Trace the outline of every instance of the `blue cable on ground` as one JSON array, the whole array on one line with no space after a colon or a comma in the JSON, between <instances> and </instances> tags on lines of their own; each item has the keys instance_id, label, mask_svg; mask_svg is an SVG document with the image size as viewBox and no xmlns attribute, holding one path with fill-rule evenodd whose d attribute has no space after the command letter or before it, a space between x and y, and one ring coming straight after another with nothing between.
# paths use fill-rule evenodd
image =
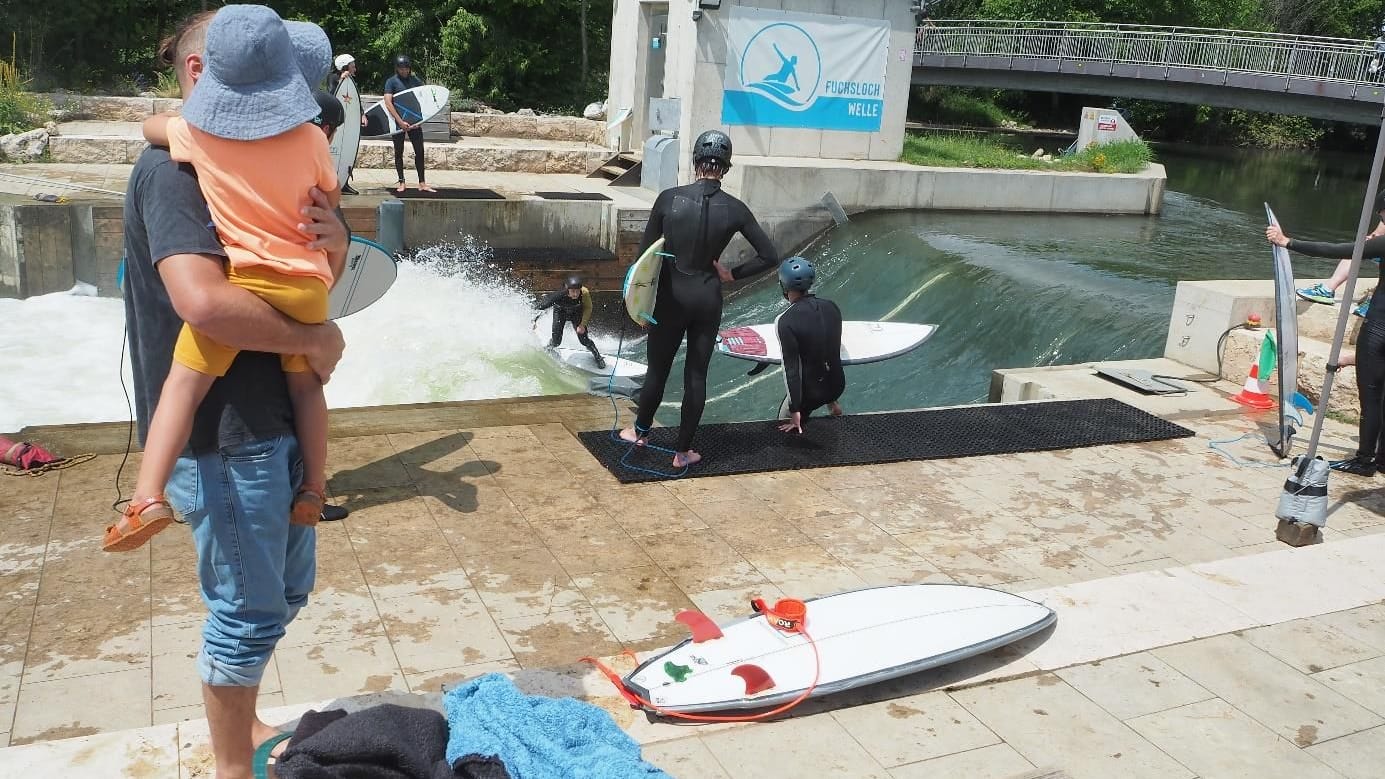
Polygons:
<instances>
[{"instance_id":1,"label":"blue cable on ground","mask_svg":"<svg viewBox=\"0 0 1385 779\"><path fill-rule=\"evenodd\" d=\"M644 446L628 442L619 437L619 409L614 397L613 387L615 375L615 368L621 358L623 351L624 337L627 325L626 321L622 317L622 325L619 337L617 350L607 386L608 398L613 406L613 422L609 437L615 444L628 446L620 461L621 466L630 470L667 479L674 479L685 476L690 466L684 466L680 471L673 473L646 468L629 463L629 459L638 450L642 449L658 451L677 456L675 451L646 442ZM639 431L636 426L637 433L649 431Z\"/></svg>"},{"instance_id":2,"label":"blue cable on ground","mask_svg":"<svg viewBox=\"0 0 1385 779\"><path fill-rule=\"evenodd\" d=\"M1292 463L1262 463L1251 461L1244 461L1222 448L1221 445L1235 443L1252 438L1260 440L1267 446L1269 445L1268 439L1263 435L1259 434L1248 433L1232 439L1214 440L1209 441L1208 447L1230 460L1235 464L1242 467L1267 468L1284 468L1291 467Z\"/></svg>"}]
</instances>

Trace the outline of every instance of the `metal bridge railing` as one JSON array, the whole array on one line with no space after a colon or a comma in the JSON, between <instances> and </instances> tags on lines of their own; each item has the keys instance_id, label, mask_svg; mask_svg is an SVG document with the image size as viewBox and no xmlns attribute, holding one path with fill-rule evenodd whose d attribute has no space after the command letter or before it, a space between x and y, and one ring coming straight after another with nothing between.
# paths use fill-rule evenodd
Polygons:
<instances>
[{"instance_id":1,"label":"metal bridge railing","mask_svg":"<svg viewBox=\"0 0 1385 779\"><path fill-rule=\"evenodd\" d=\"M1195 28L1035 21L945 20L930 22L916 29L915 64L919 66L927 55L1034 58L1063 61L1173 67L1375 85L1385 80L1385 69L1376 42L1372 41Z\"/></svg>"}]
</instances>

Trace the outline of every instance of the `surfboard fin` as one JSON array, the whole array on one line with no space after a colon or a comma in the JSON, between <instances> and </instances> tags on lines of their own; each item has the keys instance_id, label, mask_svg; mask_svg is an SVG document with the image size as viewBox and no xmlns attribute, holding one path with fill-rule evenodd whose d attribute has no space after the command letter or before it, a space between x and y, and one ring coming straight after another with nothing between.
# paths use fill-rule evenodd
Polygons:
<instances>
[{"instance_id":1,"label":"surfboard fin","mask_svg":"<svg viewBox=\"0 0 1385 779\"><path fill-rule=\"evenodd\" d=\"M755 695L766 690L772 689L775 685L774 681L764 669L754 664L742 664L732 670L731 674L742 678L746 684L746 696Z\"/></svg>"},{"instance_id":2,"label":"surfboard fin","mask_svg":"<svg viewBox=\"0 0 1385 779\"><path fill-rule=\"evenodd\" d=\"M719 627L703 613L693 610L682 610L676 615L675 619L686 626L691 630L693 643L700 643L720 638L724 635Z\"/></svg>"},{"instance_id":3,"label":"surfboard fin","mask_svg":"<svg viewBox=\"0 0 1385 779\"><path fill-rule=\"evenodd\" d=\"M745 375L750 376L754 376L766 370L770 367L770 363L758 363Z\"/></svg>"}]
</instances>

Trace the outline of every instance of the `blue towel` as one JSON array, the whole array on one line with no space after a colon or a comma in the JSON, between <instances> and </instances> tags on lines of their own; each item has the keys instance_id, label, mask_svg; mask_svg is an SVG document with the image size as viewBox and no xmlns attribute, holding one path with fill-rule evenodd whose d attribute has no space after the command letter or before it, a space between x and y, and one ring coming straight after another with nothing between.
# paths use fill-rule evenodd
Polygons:
<instances>
[{"instance_id":1,"label":"blue towel","mask_svg":"<svg viewBox=\"0 0 1385 779\"><path fill-rule=\"evenodd\" d=\"M443 701L450 732L445 759L456 768L458 761L469 756L498 757L513 779L569 779L576 776L597 779L625 779L649 777L671 779L668 774L642 760L639 745L617 725L605 710L572 698L557 699L523 694L505 675L493 673L478 678L448 692Z\"/></svg>"}]
</instances>

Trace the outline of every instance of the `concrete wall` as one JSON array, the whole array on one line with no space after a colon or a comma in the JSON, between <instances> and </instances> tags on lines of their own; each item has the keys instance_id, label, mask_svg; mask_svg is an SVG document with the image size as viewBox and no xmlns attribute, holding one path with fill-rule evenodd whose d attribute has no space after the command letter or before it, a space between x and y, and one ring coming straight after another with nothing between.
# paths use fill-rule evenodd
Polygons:
<instances>
[{"instance_id":1,"label":"concrete wall","mask_svg":"<svg viewBox=\"0 0 1385 779\"><path fill-rule=\"evenodd\" d=\"M669 23L663 94L644 95L650 31L643 8L658 4L642 0L616 0L613 23L608 115L614 117L624 107L632 107L634 116L621 137L622 148L640 148L648 135L645 117L648 97L676 98L682 102L679 136L690 139L706 129L719 128L729 133L738 154L813 158L895 160L901 154L912 67L914 20L909 0L725 0L719 10L704 10L699 21L692 18L696 0L667 0ZM734 63L736 54L727 50L727 22L732 7L741 6L843 17L887 19L891 22L884 111L880 133L860 133L760 127L727 127L720 122L724 77L728 59ZM680 159L680 177L685 181L691 179L691 159Z\"/></svg>"},{"instance_id":2,"label":"concrete wall","mask_svg":"<svg viewBox=\"0 0 1385 779\"><path fill-rule=\"evenodd\" d=\"M1141 174L1052 173L1040 171L1006 171L935 168L881 162L831 163L802 159L742 158L726 179L726 188L746 202L782 253L794 252L833 222L821 198L830 191L848 214L877 210L963 210L1117 214L1155 214L1161 210L1166 176L1162 165L1153 165ZM728 250L727 261L733 264L748 256L748 246L738 237Z\"/></svg>"},{"instance_id":3,"label":"concrete wall","mask_svg":"<svg viewBox=\"0 0 1385 779\"><path fill-rule=\"evenodd\" d=\"M406 200L404 204L404 239L406 247L424 246L444 241L455 242L465 235L477 236L495 247L604 247L610 244L612 228L611 205L603 201L547 201L497 200L483 201Z\"/></svg>"},{"instance_id":4,"label":"concrete wall","mask_svg":"<svg viewBox=\"0 0 1385 779\"><path fill-rule=\"evenodd\" d=\"M809 158L895 160L901 155L911 75L915 26L909 0L726 0L719 11L706 11L700 21L691 20L692 2L686 2L688 13L672 12L670 18L670 81L678 91L666 95L684 99L680 135L690 139L706 129L719 128L729 132L738 155L801 157ZM727 127L720 122L726 63L735 63L737 53L727 51L727 22L731 8L735 5L795 12L891 21L884 112L879 133L836 132L793 128ZM681 161L681 171L685 180L691 177L691 159ZM670 7L681 5L675 0Z\"/></svg>"}]
</instances>

